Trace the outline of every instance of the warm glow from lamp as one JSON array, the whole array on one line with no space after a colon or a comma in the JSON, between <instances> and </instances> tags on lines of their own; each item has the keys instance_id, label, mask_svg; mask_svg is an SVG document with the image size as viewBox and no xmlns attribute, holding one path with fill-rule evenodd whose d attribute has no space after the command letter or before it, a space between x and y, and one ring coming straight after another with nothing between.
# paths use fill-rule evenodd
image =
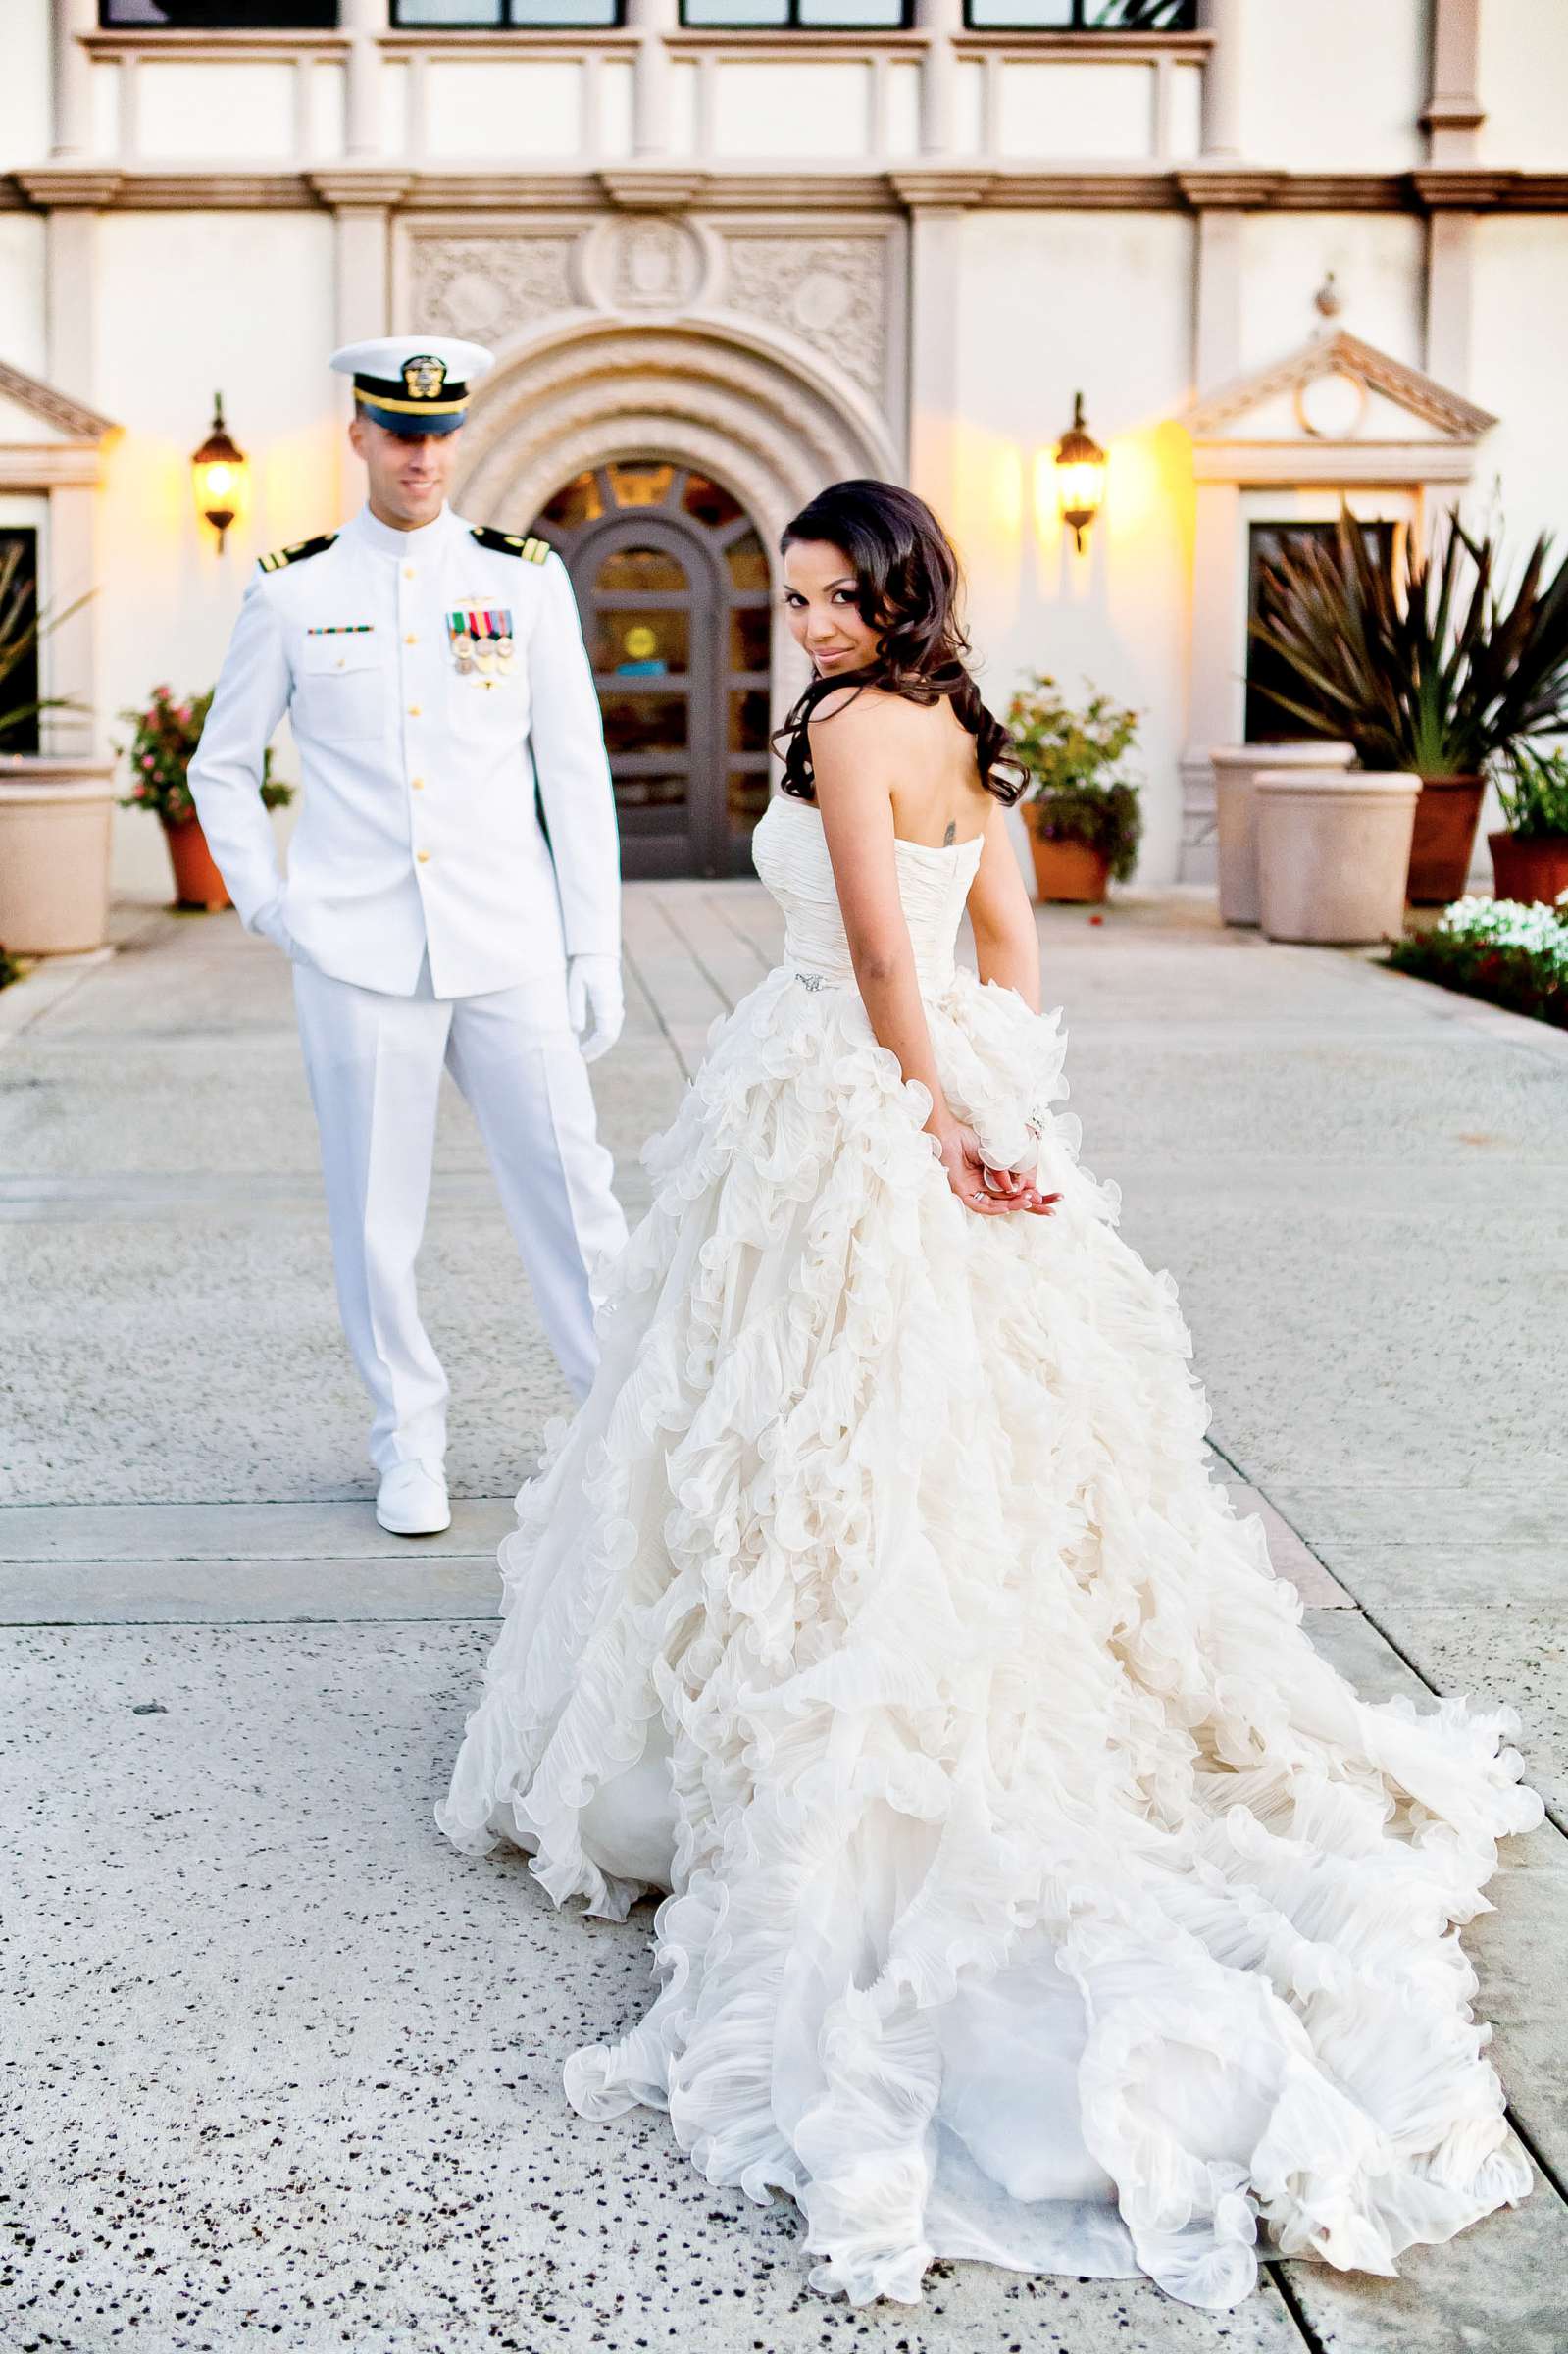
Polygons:
<instances>
[{"instance_id":1,"label":"warm glow from lamp","mask_svg":"<svg viewBox=\"0 0 1568 2354\"><path fill-rule=\"evenodd\" d=\"M1058 509L1065 524L1073 531L1077 551L1084 552L1086 531L1104 504L1107 454L1086 430L1082 392L1076 393L1073 423L1057 444L1054 461Z\"/></svg>"},{"instance_id":2,"label":"warm glow from lamp","mask_svg":"<svg viewBox=\"0 0 1568 2354\"><path fill-rule=\"evenodd\" d=\"M211 433L192 458L193 487L198 514L216 531L219 553L223 550L226 533L238 512L246 477L246 459L226 430L221 393L215 396L215 411Z\"/></svg>"}]
</instances>

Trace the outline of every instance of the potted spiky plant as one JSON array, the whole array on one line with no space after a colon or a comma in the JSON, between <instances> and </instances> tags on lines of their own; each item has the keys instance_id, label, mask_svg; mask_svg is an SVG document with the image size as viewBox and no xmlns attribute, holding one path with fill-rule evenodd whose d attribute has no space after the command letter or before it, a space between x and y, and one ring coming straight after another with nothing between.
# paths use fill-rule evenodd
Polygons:
<instances>
[{"instance_id":1,"label":"potted spiky plant","mask_svg":"<svg viewBox=\"0 0 1568 2354\"><path fill-rule=\"evenodd\" d=\"M1499 547L1492 536L1474 537L1451 512L1442 545L1429 554L1411 549L1401 580L1345 511L1330 541L1307 541L1279 555L1269 567L1268 615L1248 627L1293 675L1294 693L1271 687L1265 691L1314 735L1350 741L1363 770L1414 774L1422 779L1406 888L1416 903L1447 903L1464 892L1489 767L1522 740L1568 724L1568 560L1547 573L1548 535L1536 540L1511 600L1498 583Z\"/></svg>"},{"instance_id":2,"label":"potted spiky plant","mask_svg":"<svg viewBox=\"0 0 1568 2354\"><path fill-rule=\"evenodd\" d=\"M1092 691L1081 710L1066 702L1051 676L1037 673L1014 694L1006 717L1013 752L1030 777L1021 806L1030 834L1037 896L1042 900L1096 905L1105 899L1108 881L1125 881L1133 872L1142 828L1138 786L1122 769L1136 740L1139 714Z\"/></svg>"},{"instance_id":3,"label":"potted spiky plant","mask_svg":"<svg viewBox=\"0 0 1568 2354\"><path fill-rule=\"evenodd\" d=\"M1510 748L1511 783L1498 776L1497 788L1506 827L1488 835L1498 899L1552 904L1568 896L1568 754L1561 749L1540 752L1521 742Z\"/></svg>"},{"instance_id":4,"label":"potted spiky plant","mask_svg":"<svg viewBox=\"0 0 1568 2354\"><path fill-rule=\"evenodd\" d=\"M39 607L34 581L23 569L23 547L16 541L0 555L0 940L15 957L90 951L102 947L107 934L113 795L110 764L46 748L53 715L85 714L87 706L73 696L36 693L40 650L45 640L89 600L85 594L59 611Z\"/></svg>"}]
</instances>

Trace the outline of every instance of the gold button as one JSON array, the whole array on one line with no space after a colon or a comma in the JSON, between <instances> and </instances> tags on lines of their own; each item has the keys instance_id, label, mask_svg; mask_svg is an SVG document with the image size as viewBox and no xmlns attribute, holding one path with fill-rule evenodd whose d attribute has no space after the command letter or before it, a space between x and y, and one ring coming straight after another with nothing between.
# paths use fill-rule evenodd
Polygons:
<instances>
[{"instance_id":1,"label":"gold button","mask_svg":"<svg viewBox=\"0 0 1568 2354\"><path fill-rule=\"evenodd\" d=\"M422 849L417 854L418 863L426 863L429 861L429 852Z\"/></svg>"},{"instance_id":2,"label":"gold button","mask_svg":"<svg viewBox=\"0 0 1568 2354\"><path fill-rule=\"evenodd\" d=\"M416 717L421 716L421 707L417 705L409 706L409 716Z\"/></svg>"},{"instance_id":3,"label":"gold button","mask_svg":"<svg viewBox=\"0 0 1568 2354\"><path fill-rule=\"evenodd\" d=\"M422 778L416 778L411 781L411 790L416 791L424 790L425 780Z\"/></svg>"},{"instance_id":4,"label":"gold button","mask_svg":"<svg viewBox=\"0 0 1568 2354\"><path fill-rule=\"evenodd\" d=\"M418 643L417 634L409 633L405 635L404 642L409 645Z\"/></svg>"},{"instance_id":5,"label":"gold button","mask_svg":"<svg viewBox=\"0 0 1568 2354\"><path fill-rule=\"evenodd\" d=\"M406 565L403 569L403 578L410 580L415 579L415 567Z\"/></svg>"}]
</instances>

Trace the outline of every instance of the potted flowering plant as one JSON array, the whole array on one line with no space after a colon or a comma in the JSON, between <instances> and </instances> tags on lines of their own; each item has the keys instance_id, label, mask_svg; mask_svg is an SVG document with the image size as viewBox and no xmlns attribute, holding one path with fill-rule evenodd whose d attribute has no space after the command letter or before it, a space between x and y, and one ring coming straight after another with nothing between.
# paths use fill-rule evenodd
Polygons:
<instances>
[{"instance_id":1,"label":"potted flowering plant","mask_svg":"<svg viewBox=\"0 0 1568 2354\"><path fill-rule=\"evenodd\" d=\"M1081 710L1067 703L1051 676L1037 673L1014 694L1006 716L1014 754L1030 776L1022 806L1029 831L1039 899L1094 904L1104 901L1108 881L1126 881L1133 871L1142 826L1138 785L1120 769L1136 741L1139 715L1092 690Z\"/></svg>"},{"instance_id":2,"label":"potted flowering plant","mask_svg":"<svg viewBox=\"0 0 1568 2354\"><path fill-rule=\"evenodd\" d=\"M212 698L212 691L177 701L169 685L155 687L148 704L120 714L133 729L129 743L115 748L128 759L131 783L121 805L148 810L159 817L169 844L177 905L217 909L229 904L228 892L206 841L187 782L188 766L196 751ZM266 809L286 805L293 797L293 788L272 777L272 751L265 753L261 796Z\"/></svg>"},{"instance_id":3,"label":"potted flowering plant","mask_svg":"<svg viewBox=\"0 0 1568 2354\"><path fill-rule=\"evenodd\" d=\"M1497 897L1511 901L1552 903L1568 896L1568 754L1559 749L1539 753L1518 742L1508 751L1513 783L1496 780L1506 828L1489 834Z\"/></svg>"}]
</instances>

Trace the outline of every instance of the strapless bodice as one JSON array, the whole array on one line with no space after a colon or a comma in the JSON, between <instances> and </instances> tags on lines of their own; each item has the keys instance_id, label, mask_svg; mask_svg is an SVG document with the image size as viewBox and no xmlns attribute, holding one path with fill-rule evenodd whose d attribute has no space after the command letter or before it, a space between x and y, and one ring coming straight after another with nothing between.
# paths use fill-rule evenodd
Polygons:
<instances>
[{"instance_id":1,"label":"strapless bodice","mask_svg":"<svg viewBox=\"0 0 1568 2354\"><path fill-rule=\"evenodd\" d=\"M752 852L757 873L784 912L786 928L782 965L811 983L854 986L854 973L821 817L814 803L777 793L753 832ZM940 990L953 979L956 933L981 856L983 837L977 836L949 845L927 845L898 839L895 844L900 897L922 989Z\"/></svg>"}]
</instances>

